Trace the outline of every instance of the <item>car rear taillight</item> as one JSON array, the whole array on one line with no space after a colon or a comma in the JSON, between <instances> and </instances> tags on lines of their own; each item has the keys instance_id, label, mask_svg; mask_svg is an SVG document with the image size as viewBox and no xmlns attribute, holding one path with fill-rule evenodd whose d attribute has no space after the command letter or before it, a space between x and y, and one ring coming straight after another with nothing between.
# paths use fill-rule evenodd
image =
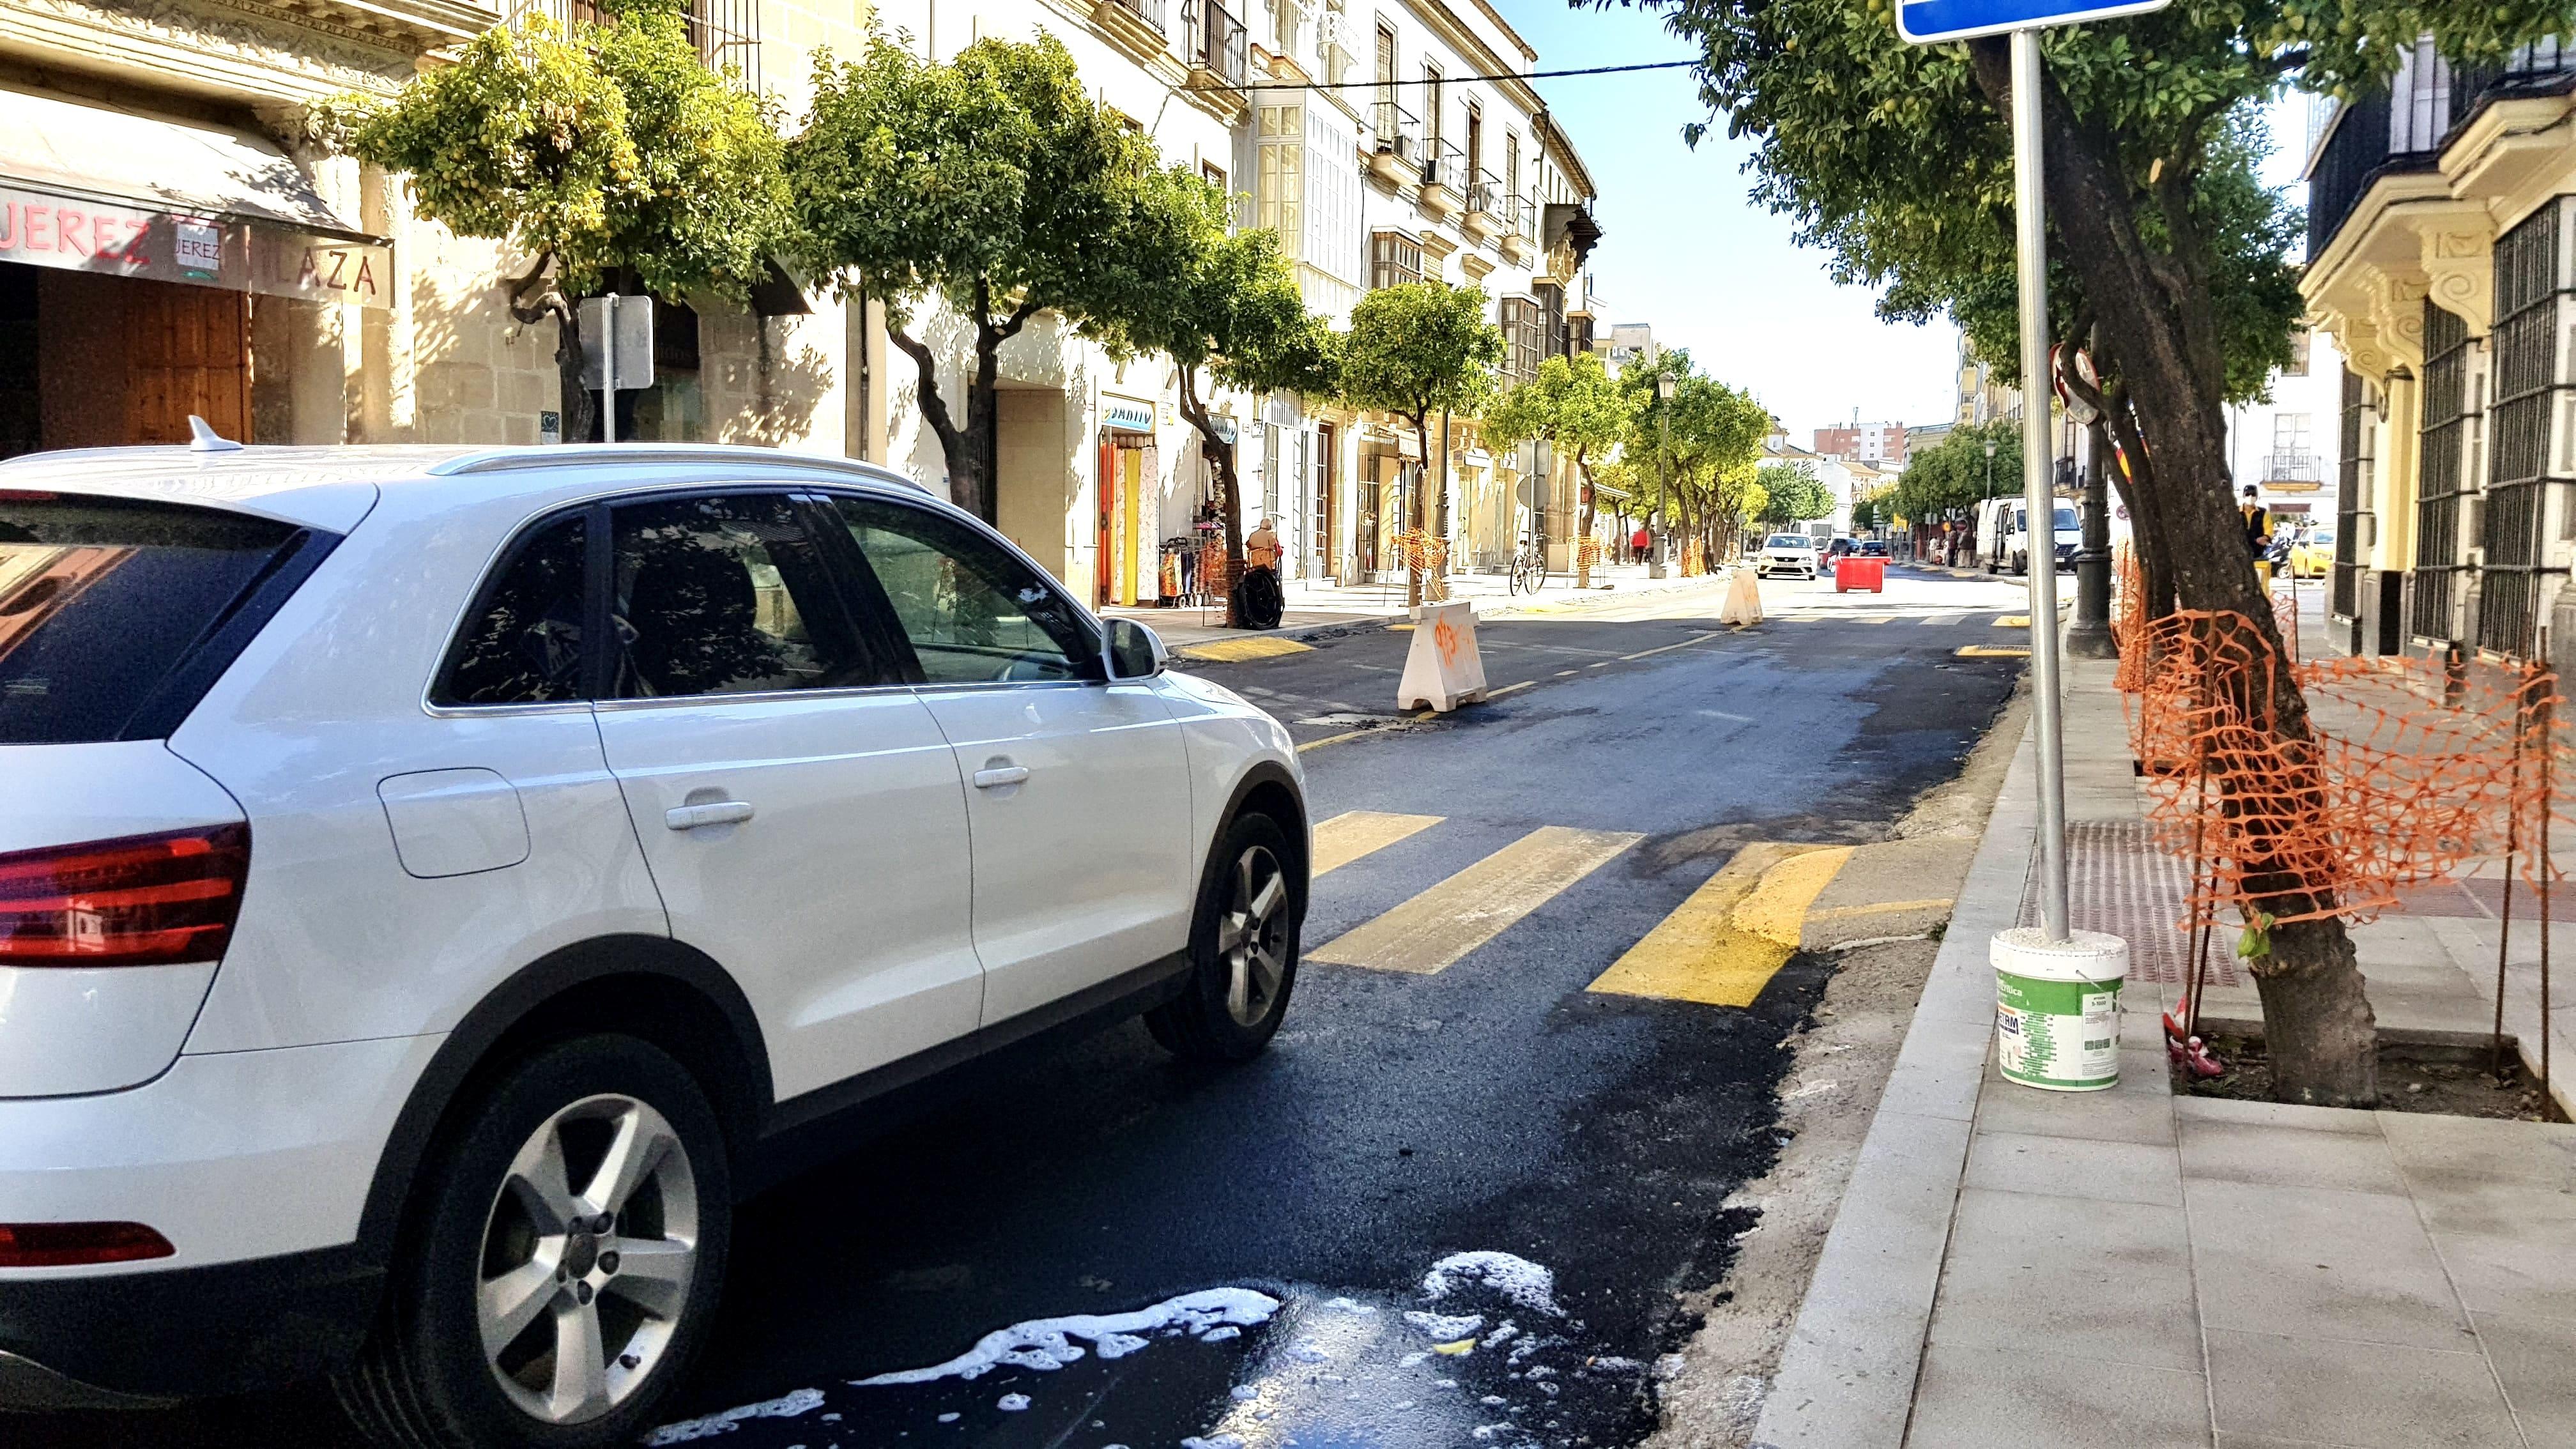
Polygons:
<instances>
[{"instance_id":1,"label":"car rear taillight","mask_svg":"<svg viewBox=\"0 0 2576 1449\"><path fill-rule=\"evenodd\" d=\"M173 1256L175 1249L164 1236L146 1225L120 1222L0 1224L0 1268L59 1267L146 1260Z\"/></svg>"},{"instance_id":2,"label":"car rear taillight","mask_svg":"<svg viewBox=\"0 0 2576 1449\"><path fill-rule=\"evenodd\" d=\"M236 920L249 861L249 827L231 825L0 854L0 966L47 967L137 966L212 961L221 958Z\"/></svg>"}]
</instances>

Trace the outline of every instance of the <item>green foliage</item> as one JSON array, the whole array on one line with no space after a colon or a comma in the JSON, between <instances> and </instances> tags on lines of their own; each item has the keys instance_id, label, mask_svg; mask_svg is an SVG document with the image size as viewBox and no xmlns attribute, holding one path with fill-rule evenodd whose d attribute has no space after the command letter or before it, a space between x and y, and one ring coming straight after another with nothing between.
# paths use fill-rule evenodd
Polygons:
<instances>
[{"instance_id":1,"label":"green foliage","mask_svg":"<svg viewBox=\"0 0 2576 1449\"><path fill-rule=\"evenodd\" d=\"M1934 523L1967 512L1985 497L2017 494L2022 488L2022 427L2018 419L1957 426L1936 445L1913 454L1885 498L1889 508L1912 523ZM1990 442L1996 449L1991 461L1984 450Z\"/></svg>"},{"instance_id":2,"label":"green foliage","mask_svg":"<svg viewBox=\"0 0 2576 1449\"><path fill-rule=\"evenodd\" d=\"M2525 40L2569 28L2565 0L2421 0L2182 0L2162 12L2043 32L2041 47L2065 109L2052 111L2052 149L2070 139L2107 158L2129 190L2134 223L2207 406L2259 390L2261 374L2283 355L2297 307L2285 254L2296 216L2255 182L2248 158L2261 145L2254 114L2287 84L2344 95L2387 77L2400 50L2428 30L2452 56L2491 61ZM1641 0L1705 53L1702 96L1736 134L1755 138L1756 198L1793 218L1803 240L1829 249L1842 279L1887 287L1885 308L1899 317L1953 309L1990 359L2010 359L2013 238L2009 123L1979 83L1972 44L1909 46L1895 34L1888 0ZM2087 254L2051 270L2056 336L2072 336L2094 310L2084 280L2106 263Z\"/></svg>"},{"instance_id":3,"label":"green foliage","mask_svg":"<svg viewBox=\"0 0 2576 1449\"><path fill-rule=\"evenodd\" d=\"M1504 343L1500 330L1486 319L1487 297L1480 288L1425 281L1370 291L1353 308L1350 328L1342 343L1340 382L1344 398L1355 406L1395 412L1419 425L1442 410L1474 414L1494 392L1494 370L1503 361Z\"/></svg>"},{"instance_id":4,"label":"green foliage","mask_svg":"<svg viewBox=\"0 0 2576 1449\"><path fill-rule=\"evenodd\" d=\"M648 290L674 299L700 289L739 300L762 275L780 236L786 197L775 118L768 105L702 64L676 3L615 6L605 23L577 25L567 36L533 13L516 30L494 28L464 45L453 64L421 72L391 98L347 94L315 105L311 119L317 137L388 170L404 173L420 214L463 236L502 240L554 264L554 284L564 296L589 292L613 267L632 267Z\"/></svg>"},{"instance_id":5,"label":"green foliage","mask_svg":"<svg viewBox=\"0 0 2576 1449\"><path fill-rule=\"evenodd\" d=\"M1488 445L1505 447L1533 439L1544 439L1574 459L1587 478L1597 479L1597 461L1607 457L1625 438L1643 400L1610 377L1601 359L1586 351L1570 358L1551 356L1543 361L1536 377L1509 390L1485 411L1483 433Z\"/></svg>"},{"instance_id":6,"label":"green foliage","mask_svg":"<svg viewBox=\"0 0 2576 1449\"><path fill-rule=\"evenodd\" d=\"M934 293L978 323L994 314L1057 310L1074 322L1117 317L1133 299L1139 278L1110 243L1128 223L1159 163L1153 146L1089 96L1067 48L1050 34L1026 43L987 36L945 62L927 61L878 30L859 59L845 62L818 50L807 126L788 146L787 168L800 251L816 268L884 303L897 326L906 325L921 299Z\"/></svg>"},{"instance_id":7,"label":"green foliage","mask_svg":"<svg viewBox=\"0 0 2576 1449\"><path fill-rule=\"evenodd\" d=\"M2214 309L2225 367L2224 399L2232 403L2267 402L2270 374L2290 361L2290 333L2306 307L2297 290L2297 270L2285 258L2304 243L2302 214L2259 180L2258 170L2269 141L2260 114L2249 109L2235 113L2211 150L2209 164L2188 198L2191 211L2211 237L2210 303ZM1999 237L2000 250L1973 276L1950 279L1945 292L1926 273L1903 276L1882 299L1881 312L1893 318L1923 320L1945 309L1963 328L1977 357L1988 360L2006 386L2020 387L2017 280L2008 237ZM2071 337L2087 315L2080 278L2059 259L2051 258L2050 287L2053 337ZM2159 216L2148 216L2148 230L2161 239L2169 231Z\"/></svg>"},{"instance_id":8,"label":"green foliage","mask_svg":"<svg viewBox=\"0 0 2576 1449\"><path fill-rule=\"evenodd\" d=\"M1813 465L1803 460L1791 462L1772 462L1759 465L1754 479L1763 496L1753 516L1767 525L1782 525L1831 516L1836 506L1831 492L1817 476Z\"/></svg>"},{"instance_id":9,"label":"green foliage","mask_svg":"<svg viewBox=\"0 0 2576 1449\"><path fill-rule=\"evenodd\" d=\"M1636 507L1650 509L1660 504L1668 521L1724 523L1727 531L1759 506L1756 466L1772 420L1755 398L1700 373L1686 349L1665 349L1656 363L1630 366L1621 373L1618 385L1636 401L1625 451L1648 465L1638 476ZM1674 378L1674 397L1659 396L1659 379Z\"/></svg>"},{"instance_id":10,"label":"green foliage","mask_svg":"<svg viewBox=\"0 0 2576 1449\"><path fill-rule=\"evenodd\" d=\"M1229 232L1230 199L1220 186L1176 164L1151 173L1114 248L1124 258L1123 271L1134 282L1133 295L1112 314L1087 318L1086 330L1117 352L1146 351L1167 354L1188 373L1204 368L1226 386L1258 394L1286 390L1321 399L1334 393L1338 355L1336 339L1321 317L1307 311L1291 264L1271 229Z\"/></svg>"}]
</instances>

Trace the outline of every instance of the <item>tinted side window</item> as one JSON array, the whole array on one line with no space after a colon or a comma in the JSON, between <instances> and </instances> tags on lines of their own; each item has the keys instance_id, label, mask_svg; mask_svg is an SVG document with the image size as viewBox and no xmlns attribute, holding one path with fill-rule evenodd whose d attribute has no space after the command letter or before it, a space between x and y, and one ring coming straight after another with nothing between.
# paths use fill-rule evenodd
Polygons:
<instances>
[{"instance_id":1,"label":"tinted side window","mask_svg":"<svg viewBox=\"0 0 2576 1449\"><path fill-rule=\"evenodd\" d=\"M817 550L787 496L771 494L687 498L624 505L614 511L615 590L613 606L619 646L616 695L625 699L840 687L876 683L876 670L854 635Z\"/></svg>"},{"instance_id":2,"label":"tinted side window","mask_svg":"<svg viewBox=\"0 0 2576 1449\"><path fill-rule=\"evenodd\" d=\"M870 566L914 652L927 684L1083 679L1095 673L1099 646L1090 629L1053 583L983 537L928 512L870 499L839 497L832 503Z\"/></svg>"},{"instance_id":3,"label":"tinted side window","mask_svg":"<svg viewBox=\"0 0 2576 1449\"><path fill-rule=\"evenodd\" d=\"M125 500L21 493L0 495L0 745L120 740L164 685L182 673L295 547L297 529L275 521L212 509Z\"/></svg>"},{"instance_id":4,"label":"tinted side window","mask_svg":"<svg viewBox=\"0 0 2576 1449\"><path fill-rule=\"evenodd\" d=\"M492 579L443 669L432 700L446 706L507 705L583 698L582 644L586 597L587 519L576 515L541 525L522 538L501 571Z\"/></svg>"}]
</instances>

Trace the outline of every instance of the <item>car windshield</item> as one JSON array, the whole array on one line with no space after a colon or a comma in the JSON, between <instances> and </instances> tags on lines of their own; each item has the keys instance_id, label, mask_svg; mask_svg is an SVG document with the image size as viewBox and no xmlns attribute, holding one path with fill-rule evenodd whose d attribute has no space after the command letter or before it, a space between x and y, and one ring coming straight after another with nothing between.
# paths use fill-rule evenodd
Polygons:
<instances>
[{"instance_id":1,"label":"car windshield","mask_svg":"<svg viewBox=\"0 0 2576 1449\"><path fill-rule=\"evenodd\" d=\"M2081 528L2076 509L2069 505L2060 505L2055 509L2054 528L2060 531L2075 531Z\"/></svg>"},{"instance_id":2,"label":"car windshield","mask_svg":"<svg viewBox=\"0 0 2576 1449\"><path fill-rule=\"evenodd\" d=\"M1770 537L1767 547L1778 549L1791 549L1810 550L1814 547L1813 540L1804 535L1778 534Z\"/></svg>"}]
</instances>

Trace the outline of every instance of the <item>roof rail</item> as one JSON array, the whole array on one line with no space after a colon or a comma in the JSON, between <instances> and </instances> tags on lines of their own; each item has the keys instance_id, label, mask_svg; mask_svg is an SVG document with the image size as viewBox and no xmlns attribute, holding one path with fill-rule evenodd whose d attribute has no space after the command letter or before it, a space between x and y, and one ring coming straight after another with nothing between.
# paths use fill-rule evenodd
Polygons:
<instances>
[{"instance_id":1,"label":"roof rail","mask_svg":"<svg viewBox=\"0 0 2576 1449\"><path fill-rule=\"evenodd\" d=\"M448 475L541 469L586 464L665 465L683 463L792 468L842 473L880 483L891 483L929 494L928 486L887 466L860 461L735 445L667 445L606 444L539 447L463 457L433 470Z\"/></svg>"}]
</instances>

